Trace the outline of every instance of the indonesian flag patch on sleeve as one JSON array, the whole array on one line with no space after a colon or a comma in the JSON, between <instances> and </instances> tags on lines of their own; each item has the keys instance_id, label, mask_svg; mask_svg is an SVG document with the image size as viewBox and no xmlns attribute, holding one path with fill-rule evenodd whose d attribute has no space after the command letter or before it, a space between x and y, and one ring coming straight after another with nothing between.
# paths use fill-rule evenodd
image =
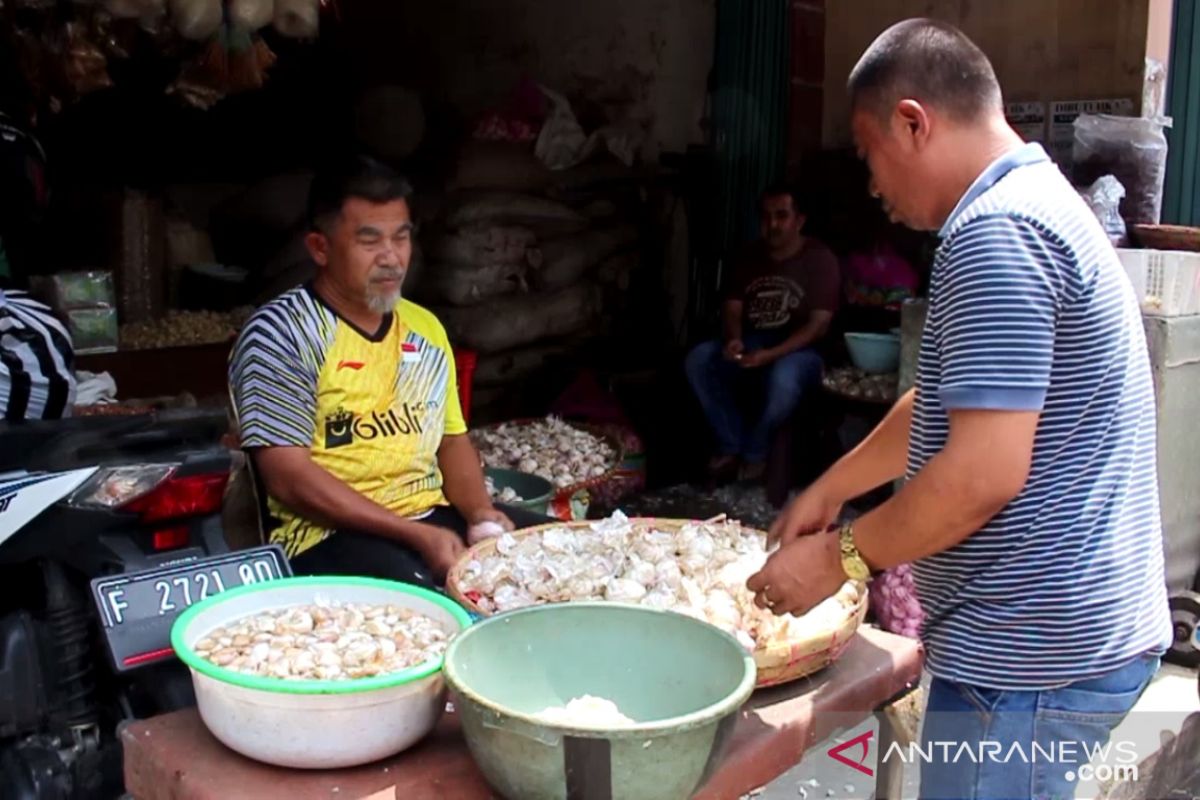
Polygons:
<instances>
[{"instance_id":1,"label":"indonesian flag patch on sleeve","mask_svg":"<svg viewBox=\"0 0 1200 800\"><path fill-rule=\"evenodd\" d=\"M418 363L421 359L421 353L416 344L405 342L402 345L402 363Z\"/></svg>"}]
</instances>

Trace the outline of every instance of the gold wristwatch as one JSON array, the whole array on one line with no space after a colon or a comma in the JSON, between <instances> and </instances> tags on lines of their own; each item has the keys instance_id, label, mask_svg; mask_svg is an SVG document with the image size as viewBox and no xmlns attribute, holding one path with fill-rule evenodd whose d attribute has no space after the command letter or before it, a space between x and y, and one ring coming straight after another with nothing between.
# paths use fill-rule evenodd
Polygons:
<instances>
[{"instance_id":1,"label":"gold wristwatch","mask_svg":"<svg viewBox=\"0 0 1200 800\"><path fill-rule=\"evenodd\" d=\"M858 581L865 581L871 577L871 570L861 555L854 541L852 524L844 524L839 531L841 561L843 569L850 579Z\"/></svg>"}]
</instances>

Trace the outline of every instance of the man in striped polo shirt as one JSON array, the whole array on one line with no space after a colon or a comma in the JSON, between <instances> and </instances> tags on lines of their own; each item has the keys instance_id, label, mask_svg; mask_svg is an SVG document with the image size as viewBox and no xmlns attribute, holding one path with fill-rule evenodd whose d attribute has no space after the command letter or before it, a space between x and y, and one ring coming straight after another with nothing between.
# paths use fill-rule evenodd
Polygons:
<instances>
[{"instance_id":1,"label":"man in striped polo shirt","mask_svg":"<svg viewBox=\"0 0 1200 800\"><path fill-rule=\"evenodd\" d=\"M1165 587L1156 475L1154 395L1139 308L1120 264L1096 219L1038 144L1025 144L1005 121L999 85L987 57L959 31L937 21L918 19L901 22L878 36L849 76L855 141L872 174L872 188L893 219L918 229L939 231L942 239L933 267L916 384L869 437L790 504L770 531L781 547L749 584L760 604L780 613L803 613L852 577L911 562L926 618L922 633L932 680L924 731L925 742L966 742L971 751L936 750L934 763L922 764L922 796L962 798L1071 797L1082 751L1105 741L1145 688L1172 638ZM891 500L836 532L823 533L838 519L844 502L902 476L909 480ZM1061 757L1033 756L1034 743Z\"/></svg>"}]
</instances>

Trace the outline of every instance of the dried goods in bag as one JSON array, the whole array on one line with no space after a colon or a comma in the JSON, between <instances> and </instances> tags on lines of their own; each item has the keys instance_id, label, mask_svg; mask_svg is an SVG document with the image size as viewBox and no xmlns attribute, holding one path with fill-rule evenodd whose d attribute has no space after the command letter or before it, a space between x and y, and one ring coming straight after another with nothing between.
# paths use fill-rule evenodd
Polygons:
<instances>
[{"instance_id":1,"label":"dried goods in bag","mask_svg":"<svg viewBox=\"0 0 1200 800\"><path fill-rule=\"evenodd\" d=\"M217 33L223 20L223 10L221 0L171 0L171 18L173 26L184 38L195 41L203 41Z\"/></svg>"},{"instance_id":2,"label":"dried goods in bag","mask_svg":"<svg viewBox=\"0 0 1200 800\"><path fill-rule=\"evenodd\" d=\"M275 12L275 5L274 0L229 0L228 7L229 20L234 27L247 31L255 31L268 25L272 22Z\"/></svg>"}]
</instances>

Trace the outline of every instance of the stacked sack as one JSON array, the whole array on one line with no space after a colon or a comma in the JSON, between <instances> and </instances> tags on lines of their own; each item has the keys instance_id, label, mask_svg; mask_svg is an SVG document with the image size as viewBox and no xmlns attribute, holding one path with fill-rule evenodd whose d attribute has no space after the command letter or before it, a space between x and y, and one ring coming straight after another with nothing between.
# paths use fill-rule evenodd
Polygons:
<instances>
[{"instance_id":1,"label":"stacked sack","mask_svg":"<svg viewBox=\"0 0 1200 800\"><path fill-rule=\"evenodd\" d=\"M461 151L447 194L434 221L420 235L423 260L418 273L410 272L408 294L432 309L446 328L453 344L479 353L474 385L484 389L512 386L536 373L551 359L574 351L584 342L602 333L612 294L628 287L630 275L640 262L641 239L638 225L634 171L610 159L554 172L539 161L528 143L471 141Z\"/></svg>"}]
</instances>

